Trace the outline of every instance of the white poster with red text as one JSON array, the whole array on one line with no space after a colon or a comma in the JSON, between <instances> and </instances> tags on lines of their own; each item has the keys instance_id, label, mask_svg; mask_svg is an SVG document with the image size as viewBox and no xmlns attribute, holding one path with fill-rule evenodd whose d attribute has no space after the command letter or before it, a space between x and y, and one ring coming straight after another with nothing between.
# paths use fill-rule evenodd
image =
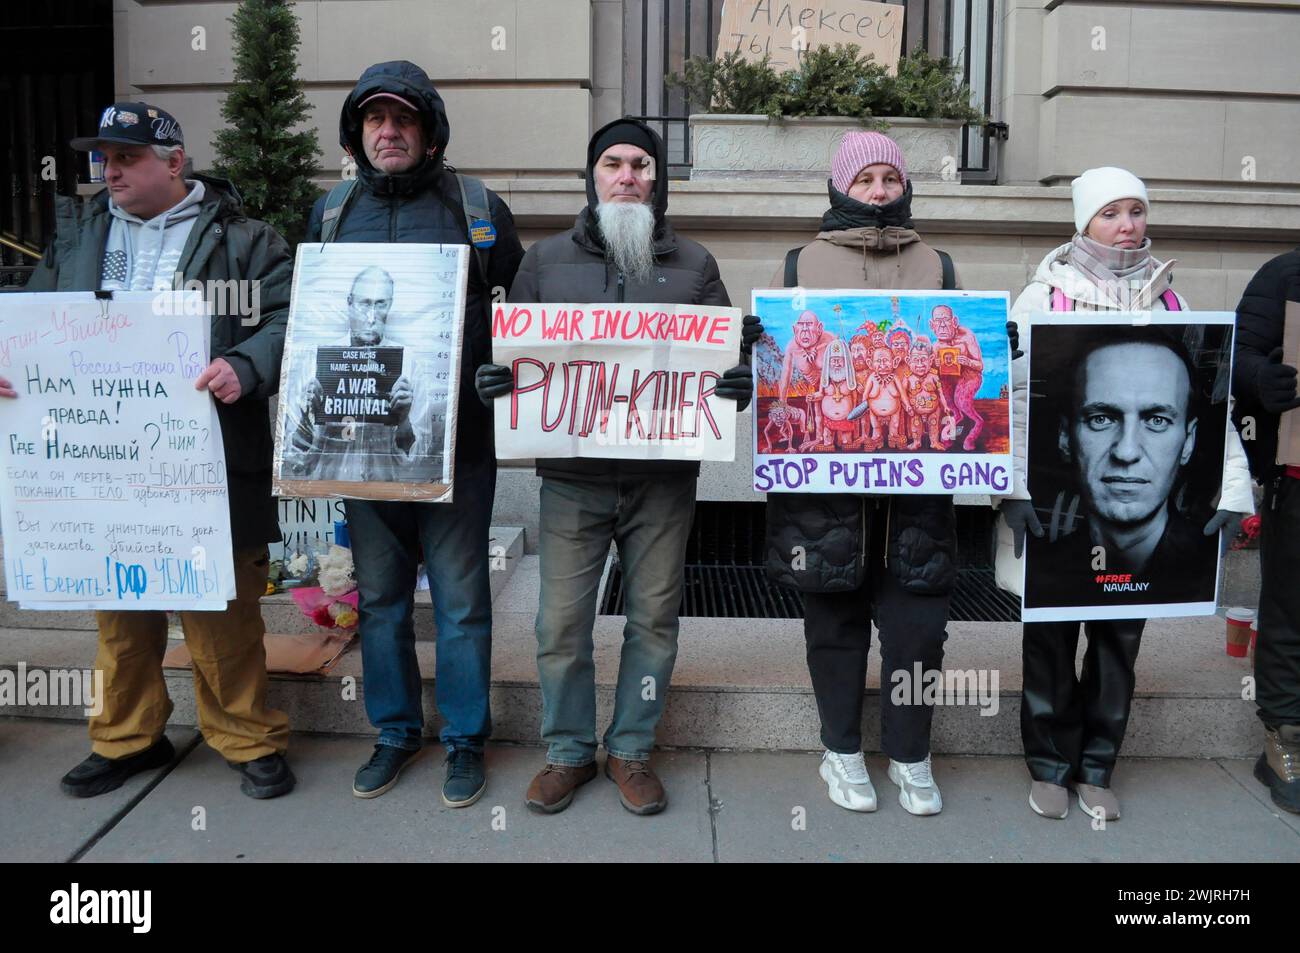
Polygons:
<instances>
[{"instance_id":1,"label":"white poster with red text","mask_svg":"<svg viewBox=\"0 0 1300 953\"><path fill-rule=\"evenodd\" d=\"M496 452L500 459L591 457L608 458L732 461L735 453L736 404L713 391L724 371L738 362L742 311L738 308L666 304L622 304L545 303L496 305L492 316L493 362L512 368L515 390L494 403Z\"/></svg>"}]
</instances>

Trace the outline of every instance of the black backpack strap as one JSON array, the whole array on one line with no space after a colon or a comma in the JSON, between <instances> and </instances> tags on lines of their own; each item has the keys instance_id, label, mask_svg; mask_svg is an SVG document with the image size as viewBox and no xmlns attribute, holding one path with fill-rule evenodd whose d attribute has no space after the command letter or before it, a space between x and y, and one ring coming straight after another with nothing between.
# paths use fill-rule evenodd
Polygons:
<instances>
[{"instance_id":1,"label":"black backpack strap","mask_svg":"<svg viewBox=\"0 0 1300 953\"><path fill-rule=\"evenodd\" d=\"M462 208L466 223L466 231L472 248L478 261L481 279L487 286L489 248L495 243L496 237L491 215L487 190L481 180L456 172L455 175L459 185Z\"/></svg>"},{"instance_id":2,"label":"black backpack strap","mask_svg":"<svg viewBox=\"0 0 1300 953\"><path fill-rule=\"evenodd\" d=\"M947 290L951 290L956 288L955 268L951 257L946 252L936 249L936 252L940 259L942 272L942 289Z\"/></svg>"},{"instance_id":3,"label":"black backpack strap","mask_svg":"<svg viewBox=\"0 0 1300 953\"><path fill-rule=\"evenodd\" d=\"M789 251L785 257L784 272L784 286L788 288L798 286L798 259L801 252L805 246L799 246Z\"/></svg>"},{"instance_id":4,"label":"black backpack strap","mask_svg":"<svg viewBox=\"0 0 1300 953\"><path fill-rule=\"evenodd\" d=\"M325 243L332 242L336 234L346 207L354 194L357 182L355 178L345 179L331 189L327 195L322 216L320 242Z\"/></svg>"}]
</instances>

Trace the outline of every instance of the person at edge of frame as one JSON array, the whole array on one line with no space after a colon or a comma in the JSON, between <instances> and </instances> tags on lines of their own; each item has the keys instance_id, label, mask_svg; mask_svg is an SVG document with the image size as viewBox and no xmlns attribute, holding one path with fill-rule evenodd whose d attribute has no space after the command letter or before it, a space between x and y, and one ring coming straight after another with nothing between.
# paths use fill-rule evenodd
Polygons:
<instances>
[{"instance_id":1,"label":"person at edge of frame","mask_svg":"<svg viewBox=\"0 0 1300 953\"><path fill-rule=\"evenodd\" d=\"M1269 788L1273 802L1287 811L1300 814L1300 586L1296 585L1300 556L1300 465L1277 463L1279 424L1293 426L1299 403L1296 366L1283 359L1284 326L1300 327L1300 247L1268 261L1251 279L1236 310L1237 331L1232 382L1239 424L1244 430L1246 418L1253 418L1254 440L1244 440L1254 476L1265 486L1260 542L1261 584L1254 668L1258 714L1264 728L1264 748L1254 768L1255 777Z\"/></svg>"}]
</instances>

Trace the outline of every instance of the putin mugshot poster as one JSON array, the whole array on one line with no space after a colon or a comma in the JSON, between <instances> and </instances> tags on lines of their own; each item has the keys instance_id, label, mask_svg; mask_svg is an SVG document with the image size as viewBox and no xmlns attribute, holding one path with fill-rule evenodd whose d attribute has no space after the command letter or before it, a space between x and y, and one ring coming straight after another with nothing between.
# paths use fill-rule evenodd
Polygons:
<instances>
[{"instance_id":1,"label":"putin mugshot poster","mask_svg":"<svg viewBox=\"0 0 1300 953\"><path fill-rule=\"evenodd\" d=\"M469 248L462 245L361 243L302 244L298 246L277 410L273 490L278 496L394 500L451 501L456 423Z\"/></svg>"},{"instance_id":2,"label":"putin mugshot poster","mask_svg":"<svg viewBox=\"0 0 1300 953\"><path fill-rule=\"evenodd\" d=\"M1204 528L1216 512L1225 458L1234 315L1224 312L1030 315L1028 411L1027 487L1045 533L1026 538L1022 618L1025 622L1206 615L1215 612L1220 551L1219 533L1206 536Z\"/></svg>"},{"instance_id":3,"label":"putin mugshot poster","mask_svg":"<svg viewBox=\"0 0 1300 953\"><path fill-rule=\"evenodd\" d=\"M753 487L760 492L959 494L1006 493L1013 478L1007 294L1000 292L814 290L794 288L754 291L752 305L766 332L751 352L755 378Z\"/></svg>"}]
</instances>

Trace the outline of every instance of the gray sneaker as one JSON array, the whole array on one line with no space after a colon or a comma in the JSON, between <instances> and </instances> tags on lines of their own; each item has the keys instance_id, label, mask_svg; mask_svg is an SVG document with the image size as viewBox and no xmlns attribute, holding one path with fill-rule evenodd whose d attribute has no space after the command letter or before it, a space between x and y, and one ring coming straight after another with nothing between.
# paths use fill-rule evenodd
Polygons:
<instances>
[{"instance_id":1,"label":"gray sneaker","mask_svg":"<svg viewBox=\"0 0 1300 953\"><path fill-rule=\"evenodd\" d=\"M1034 780L1031 785L1029 800L1030 806L1038 815L1053 819L1062 819L1067 816L1069 807L1069 793L1066 787L1049 782Z\"/></svg>"},{"instance_id":2,"label":"gray sneaker","mask_svg":"<svg viewBox=\"0 0 1300 953\"><path fill-rule=\"evenodd\" d=\"M1108 788L1080 783L1076 783L1075 788L1079 805L1083 810L1095 818L1099 817L1107 821L1116 820L1121 816L1119 803L1113 791Z\"/></svg>"}]
</instances>

